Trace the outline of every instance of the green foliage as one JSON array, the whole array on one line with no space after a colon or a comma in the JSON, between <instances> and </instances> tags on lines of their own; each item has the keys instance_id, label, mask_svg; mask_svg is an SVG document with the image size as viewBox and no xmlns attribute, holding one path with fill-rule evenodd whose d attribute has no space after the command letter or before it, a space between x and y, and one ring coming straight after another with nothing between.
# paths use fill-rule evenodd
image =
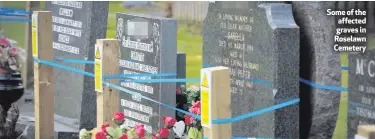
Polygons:
<instances>
[{"instance_id":1,"label":"green foliage","mask_svg":"<svg viewBox=\"0 0 375 139\"><path fill-rule=\"evenodd\" d=\"M191 106L193 101L194 102L201 100L200 99L200 88L197 86L193 85L189 87L186 91L187 96L188 98L188 102L189 106Z\"/></svg>"},{"instance_id":2,"label":"green foliage","mask_svg":"<svg viewBox=\"0 0 375 139\"><path fill-rule=\"evenodd\" d=\"M120 128L107 127L106 129L108 133L111 137L116 139L121 137L123 134L123 130Z\"/></svg>"},{"instance_id":3,"label":"green foliage","mask_svg":"<svg viewBox=\"0 0 375 139\"><path fill-rule=\"evenodd\" d=\"M203 132L202 132L203 130L196 127L189 127L188 131L188 135L189 139L202 139L203 137Z\"/></svg>"}]
</instances>

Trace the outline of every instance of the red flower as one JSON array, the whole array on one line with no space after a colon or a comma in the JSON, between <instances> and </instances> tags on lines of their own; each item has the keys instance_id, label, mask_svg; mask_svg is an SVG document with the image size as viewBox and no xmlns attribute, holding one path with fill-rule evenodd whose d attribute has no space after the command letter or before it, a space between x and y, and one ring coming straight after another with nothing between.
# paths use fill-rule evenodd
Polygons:
<instances>
[{"instance_id":1,"label":"red flower","mask_svg":"<svg viewBox=\"0 0 375 139\"><path fill-rule=\"evenodd\" d=\"M169 116L164 116L166 117L162 117L164 118L162 119L164 124L168 125L169 126L174 126L174 125L176 122L177 121L173 118Z\"/></svg>"},{"instance_id":2,"label":"red flower","mask_svg":"<svg viewBox=\"0 0 375 139\"><path fill-rule=\"evenodd\" d=\"M200 108L201 106L201 102L200 101L196 101L198 102L194 102L192 105L192 108Z\"/></svg>"},{"instance_id":3,"label":"red flower","mask_svg":"<svg viewBox=\"0 0 375 139\"><path fill-rule=\"evenodd\" d=\"M176 90L176 94L181 94L182 92L181 88L177 88Z\"/></svg>"},{"instance_id":4,"label":"red flower","mask_svg":"<svg viewBox=\"0 0 375 139\"><path fill-rule=\"evenodd\" d=\"M186 125L190 125L194 119L194 118L189 115L185 114L184 117L185 123Z\"/></svg>"},{"instance_id":5,"label":"red flower","mask_svg":"<svg viewBox=\"0 0 375 139\"><path fill-rule=\"evenodd\" d=\"M159 132L160 137L163 138L168 138L169 134L169 132L170 132L168 128L161 128Z\"/></svg>"},{"instance_id":6,"label":"red flower","mask_svg":"<svg viewBox=\"0 0 375 139\"><path fill-rule=\"evenodd\" d=\"M145 133L144 125L135 125L135 131L138 137L144 137Z\"/></svg>"},{"instance_id":7,"label":"red flower","mask_svg":"<svg viewBox=\"0 0 375 139\"><path fill-rule=\"evenodd\" d=\"M101 126L101 128L102 132L107 133L107 132L106 128L110 126L111 125L107 122Z\"/></svg>"},{"instance_id":8,"label":"red flower","mask_svg":"<svg viewBox=\"0 0 375 139\"><path fill-rule=\"evenodd\" d=\"M123 134L119 139L128 139L128 138L127 134Z\"/></svg>"},{"instance_id":9,"label":"red flower","mask_svg":"<svg viewBox=\"0 0 375 139\"><path fill-rule=\"evenodd\" d=\"M106 133L102 131L103 132L100 132L96 133L95 138L98 139L107 139L106 134Z\"/></svg>"},{"instance_id":10,"label":"red flower","mask_svg":"<svg viewBox=\"0 0 375 139\"><path fill-rule=\"evenodd\" d=\"M158 139L158 137L154 136L153 135L151 139Z\"/></svg>"},{"instance_id":11,"label":"red flower","mask_svg":"<svg viewBox=\"0 0 375 139\"><path fill-rule=\"evenodd\" d=\"M199 115L201 114L201 110L202 109L198 108L191 107L189 110L191 113Z\"/></svg>"},{"instance_id":12,"label":"red flower","mask_svg":"<svg viewBox=\"0 0 375 139\"><path fill-rule=\"evenodd\" d=\"M4 38L0 38L0 45L3 45L4 47L8 47L10 44L9 40L8 40Z\"/></svg>"},{"instance_id":13,"label":"red flower","mask_svg":"<svg viewBox=\"0 0 375 139\"><path fill-rule=\"evenodd\" d=\"M120 112L116 112L114 115L114 119L118 121L120 121L124 120L125 116L124 113Z\"/></svg>"}]
</instances>

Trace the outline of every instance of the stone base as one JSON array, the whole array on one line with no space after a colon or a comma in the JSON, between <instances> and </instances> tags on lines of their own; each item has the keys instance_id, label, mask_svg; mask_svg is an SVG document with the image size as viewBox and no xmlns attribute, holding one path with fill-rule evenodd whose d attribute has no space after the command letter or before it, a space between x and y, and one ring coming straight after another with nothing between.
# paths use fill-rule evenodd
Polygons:
<instances>
[{"instance_id":1,"label":"stone base","mask_svg":"<svg viewBox=\"0 0 375 139\"><path fill-rule=\"evenodd\" d=\"M35 116L34 109L33 94L33 90L31 89L26 89L24 95L18 102L19 109L20 113L19 118L17 122L16 129L17 132L22 132L21 136L23 136L19 139L35 139L35 121L34 114ZM66 118L55 114L54 117L55 123L54 121L55 138L53 139L78 139L79 137L79 120L75 119Z\"/></svg>"},{"instance_id":2,"label":"stone base","mask_svg":"<svg viewBox=\"0 0 375 139\"><path fill-rule=\"evenodd\" d=\"M18 132L22 132L21 137L22 135L21 139L35 139L35 125L34 121L35 121L34 117L20 115L19 119L16 126L16 131ZM79 137L79 130L71 127L67 125L63 124L58 121L55 121L55 127L54 125L55 133L55 138L53 139L78 139Z\"/></svg>"}]
</instances>

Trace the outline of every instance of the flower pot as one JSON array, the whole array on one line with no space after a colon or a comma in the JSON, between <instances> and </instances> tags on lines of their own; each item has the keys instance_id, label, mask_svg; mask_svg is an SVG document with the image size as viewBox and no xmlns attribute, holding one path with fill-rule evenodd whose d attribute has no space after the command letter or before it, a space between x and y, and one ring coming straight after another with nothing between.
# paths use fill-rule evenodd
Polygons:
<instances>
[{"instance_id":1,"label":"flower pot","mask_svg":"<svg viewBox=\"0 0 375 139\"><path fill-rule=\"evenodd\" d=\"M3 105L9 105L15 102L21 98L24 93L24 90L22 82L22 78L20 73L12 73L8 74L0 74L0 104Z\"/></svg>"}]
</instances>

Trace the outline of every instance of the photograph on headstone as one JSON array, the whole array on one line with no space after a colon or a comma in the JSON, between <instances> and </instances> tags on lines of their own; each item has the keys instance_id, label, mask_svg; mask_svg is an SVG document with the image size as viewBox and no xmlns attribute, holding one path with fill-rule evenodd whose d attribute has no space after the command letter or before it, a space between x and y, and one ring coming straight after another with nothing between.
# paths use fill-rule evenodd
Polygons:
<instances>
[{"instance_id":1,"label":"photograph on headstone","mask_svg":"<svg viewBox=\"0 0 375 139\"><path fill-rule=\"evenodd\" d=\"M230 68L232 101L232 117L258 110L291 100L299 98L299 28L294 21L291 5L279 3L261 2L215 2L209 4L208 13L203 23L203 66L225 66ZM282 138L299 138L299 109L298 104L287 107L236 122L232 124L233 136L237 137Z\"/></svg>"},{"instance_id":2,"label":"photograph on headstone","mask_svg":"<svg viewBox=\"0 0 375 139\"><path fill-rule=\"evenodd\" d=\"M176 20L162 17L135 14L121 13L116 14L117 37L120 41L121 58L120 59L120 72L124 74L149 74L172 73L176 73L177 67L177 47L176 49L177 24ZM140 96L124 93L120 93L120 112L124 112L127 117L124 124L130 127L133 127L137 124L144 124L146 131L154 133L163 125L161 119L165 116L175 117L175 111L171 109L159 104L146 99L142 99ZM164 104L172 106L176 105L176 82L158 83L139 83L128 81L131 79L141 80L160 79L176 78L175 76L167 77L145 76L141 76L137 77L130 77L120 81L121 86L129 90L140 93L142 95Z\"/></svg>"}]
</instances>

